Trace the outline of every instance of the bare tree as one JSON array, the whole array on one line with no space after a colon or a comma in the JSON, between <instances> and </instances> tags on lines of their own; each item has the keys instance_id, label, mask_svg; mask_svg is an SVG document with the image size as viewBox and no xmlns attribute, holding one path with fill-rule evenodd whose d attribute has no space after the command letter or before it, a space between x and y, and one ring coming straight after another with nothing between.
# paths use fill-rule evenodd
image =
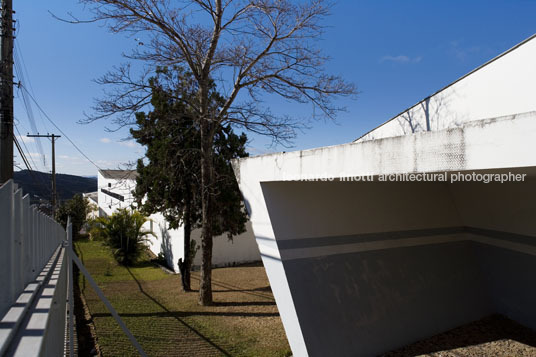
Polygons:
<instances>
[{"instance_id":1,"label":"bare tree","mask_svg":"<svg viewBox=\"0 0 536 357\"><path fill-rule=\"evenodd\" d=\"M325 118L333 119L337 112L344 109L336 106L332 100L335 95L355 95L355 86L337 76L326 74L324 67L327 58L314 44L324 31L320 21L328 14L330 4L323 0L299 1L279 0L79 0L92 11L93 16L89 21L73 18L71 22L104 21L112 32L141 36L140 45L127 57L132 60L142 60L150 69L159 66L179 66L192 73L194 80L182 83L197 92L196 101L187 103L197 115L202 137L201 151L202 221L202 267L199 302L204 305L212 304L211 280L213 191L214 174L211 155L215 130L221 125L230 124L258 134L268 135L276 142L285 143L294 138L297 129L304 126L304 122L288 116L273 114L262 102L263 95L277 95L285 99L301 103L312 103ZM88 117L88 121L111 117L118 126L130 125L133 120L133 114L147 104L151 96L147 81L150 71L135 77L129 64L113 69L97 81L102 84L111 85L111 89L96 104L94 114ZM216 108L210 106L210 96L220 92L224 97L223 104Z\"/></svg>"}]
</instances>

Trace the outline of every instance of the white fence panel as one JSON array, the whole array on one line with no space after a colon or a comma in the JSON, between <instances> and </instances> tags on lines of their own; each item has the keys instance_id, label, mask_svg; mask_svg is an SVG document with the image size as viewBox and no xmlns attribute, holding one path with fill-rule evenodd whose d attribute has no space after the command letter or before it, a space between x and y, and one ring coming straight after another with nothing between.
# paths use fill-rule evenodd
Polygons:
<instances>
[{"instance_id":1,"label":"white fence panel","mask_svg":"<svg viewBox=\"0 0 536 357\"><path fill-rule=\"evenodd\" d=\"M65 313L67 273L64 263L64 250L62 243L66 237L66 233L62 226L30 204L30 197L23 192L10 180L0 187L0 356L25 355L60 355L63 351L63 339L65 327ZM38 302L39 310L34 311ZM43 308L49 312L43 314ZM26 331L33 331L29 336Z\"/></svg>"},{"instance_id":2,"label":"white fence panel","mask_svg":"<svg viewBox=\"0 0 536 357\"><path fill-rule=\"evenodd\" d=\"M145 352L124 323L72 249L72 226L68 223L69 235L62 226L30 204L29 197L24 195L11 180L0 187L0 357L65 356L66 311L69 311L68 356L74 356L73 338L74 330L72 272L72 261L74 261L141 356L146 356ZM66 309L68 300L70 309Z\"/></svg>"}]
</instances>

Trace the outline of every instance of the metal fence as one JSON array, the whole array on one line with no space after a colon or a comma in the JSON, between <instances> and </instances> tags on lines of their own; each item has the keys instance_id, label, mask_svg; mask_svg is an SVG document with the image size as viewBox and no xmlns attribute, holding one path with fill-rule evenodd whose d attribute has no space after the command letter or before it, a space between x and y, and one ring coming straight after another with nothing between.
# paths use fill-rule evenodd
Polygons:
<instances>
[{"instance_id":1,"label":"metal fence","mask_svg":"<svg viewBox=\"0 0 536 357\"><path fill-rule=\"evenodd\" d=\"M30 204L30 197L26 195L11 180L0 186L0 356L29 356L33 355L58 356L64 354L67 272L65 261L65 249L61 246L67 235L62 226Z\"/></svg>"},{"instance_id":2,"label":"metal fence","mask_svg":"<svg viewBox=\"0 0 536 357\"><path fill-rule=\"evenodd\" d=\"M69 219L66 232L62 226L30 204L29 195L23 196L22 191L11 180L0 187L0 357L9 356L75 356L74 324L73 263L77 266L141 356L147 356L142 348L128 329L80 260L73 251L72 236L72 226Z\"/></svg>"}]
</instances>

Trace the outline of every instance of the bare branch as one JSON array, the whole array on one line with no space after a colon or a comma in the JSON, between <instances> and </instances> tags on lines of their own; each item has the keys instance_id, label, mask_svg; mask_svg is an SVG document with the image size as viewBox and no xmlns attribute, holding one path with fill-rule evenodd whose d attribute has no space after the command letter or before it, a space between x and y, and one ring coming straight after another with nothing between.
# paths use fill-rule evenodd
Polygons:
<instances>
[{"instance_id":1,"label":"bare branch","mask_svg":"<svg viewBox=\"0 0 536 357\"><path fill-rule=\"evenodd\" d=\"M55 19L59 21L72 24L76 24L93 23L98 21L99 20L94 18L92 19L86 20L82 20L76 17L70 12L66 13L70 18L71 19L67 19L59 17L53 13L49 10L47 10L50 15Z\"/></svg>"},{"instance_id":2,"label":"bare branch","mask_svg":"<svg viewBox=\"0 0 536 357\"><path fill-rule=\"evenodd\" d=\"M277 137L276 141L291 141L301 119L294 120L279 116L262 107L260 99L266 94L275 94L287 100L303 103L312 103L325 118L334 119L337 113L345 108L334 105L333 98L340 96L355 96L357 92L354 85L346 82L343 78L325 73L324 66L328 59L314 44L323 32L322 19L328 15L330 4L325 0L297 1L278 0L80 0L93 10L94 20L104 21L112 32L143 33L150 39L142 46L137 46L127 58L142 61L153 67L169 66L188 69L196 79L199 103L188 103L199 115L216 122L228 121L247 130ZM95 104L95 114L88 121L112 116L116 125L128 125L137 110L147 104L147 81L136 87L134 77L123 80L108 76L102 83L115 88ZM217 78L215 91L223 95L223 104L215 110L207 108L210 88Z\"/></svg>"}]
</instances>

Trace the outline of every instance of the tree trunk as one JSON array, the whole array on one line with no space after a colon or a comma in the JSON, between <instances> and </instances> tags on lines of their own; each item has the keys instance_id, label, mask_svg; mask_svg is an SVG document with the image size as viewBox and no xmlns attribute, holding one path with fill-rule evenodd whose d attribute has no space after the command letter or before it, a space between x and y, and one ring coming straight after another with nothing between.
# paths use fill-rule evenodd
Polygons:
<instances>
[{"instance_id":1,"label":"tree trunk","mask_svg":"<svg viewBox=\"0 0 536 357\"><path fill-rule=\"evenodd\" d=\"M190 258L191 236L191 201L188 196L185 209L184 234L184 259L182 263L183 267L179 267L181 274L182 287L183 291L191 291L191 286L190 271L191 265Z\"/></svg>"},{"instance_id":2,"label":"tree trunk","mask_svg":"<svg viewBox=\"0 0 536 357\"><path fill-rule=\"evenodd\" d=\"M213 188L213 170L212 149L213 137L211 133L211 126L209 121L206 117L202 117L200 125L201 133L201 180L202 202L202 258L201 275L199 299L198 303L205 306L212 305L213 301L211 285L212 252L213 244L212 222L213 218L212 210L213 206L212 204L213 196L212 192Z\"/></svg>"}]
</instances>

